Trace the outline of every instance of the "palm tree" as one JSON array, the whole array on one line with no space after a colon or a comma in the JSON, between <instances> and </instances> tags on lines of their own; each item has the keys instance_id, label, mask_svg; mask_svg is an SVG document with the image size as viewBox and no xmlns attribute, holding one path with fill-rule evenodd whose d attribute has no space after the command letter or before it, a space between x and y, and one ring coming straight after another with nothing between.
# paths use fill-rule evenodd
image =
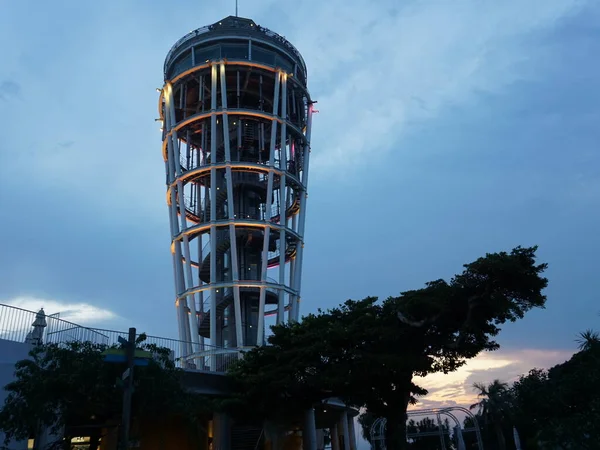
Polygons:
<instances>
[{"instance_id":1,"label":"palm tree","mask_svg":"<svg viewBox=\"0 0 600 450\"><path fill-rule=\"evenodd\" d=\"M473 388L477 391L479 402L470 406L470 409L478 409L478 414L482 416L486 422L490 421L493 425L496 433L499 450L506 450L506 442L504 437L502 424L503 420L507 418L510 405L510 392L507 384L496 379L488 385L481 383L474 383Z\"/></svg>"},{"instance_id":2,"label":"palm tree","mask_svg":"<svg viewBox=\"0 0 600 450\"><path fill-rule=\"evenodd\" d=\"M578 347L580 351L585 351L589 350L600 343L600 334L597 332L589 329L585 331L580 333L579 332L576 342L578 343Z\"/></svg>"}]
</instances>

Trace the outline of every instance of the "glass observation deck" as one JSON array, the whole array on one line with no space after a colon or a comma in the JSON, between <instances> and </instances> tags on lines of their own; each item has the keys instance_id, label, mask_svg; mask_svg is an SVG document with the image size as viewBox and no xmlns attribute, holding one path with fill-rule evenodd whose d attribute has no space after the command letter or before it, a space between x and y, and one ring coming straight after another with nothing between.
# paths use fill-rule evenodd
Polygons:
<instances>
[{"instance_id":1,"label":"glass observation deck","mask_svg":"<svg viewBox=\"0 0 600 450\"><path fill-rule=\"evenodd\" d=\"M278 67L297 78L306 86L306 67L302 57L296 48L283 37L268 29L255 24L251 19L230 16L214 24L200 28L189 33L177 42L171 49L165 61L164 70L165 80L174 78L195 66L223 59L234 61L248 61L273 67Z\"/></svg>"}]
</instances>

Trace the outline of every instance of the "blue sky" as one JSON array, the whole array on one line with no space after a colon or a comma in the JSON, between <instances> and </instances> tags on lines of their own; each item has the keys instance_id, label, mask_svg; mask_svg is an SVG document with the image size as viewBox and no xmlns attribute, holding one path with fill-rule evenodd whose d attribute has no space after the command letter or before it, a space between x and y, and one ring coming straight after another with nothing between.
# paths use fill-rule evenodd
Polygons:
<instances>
[{"instance_id":1,"label":"blue sky","mask_svg":"<svg viewBox=\"0 0 600 450\"><path fill-rule=\"evenodd\" d=\"M533 366L557 363L573 350L575 333L599 325L598 278L600 175L600 61L600 4L591 0L421 1L368 0L342 1L240 0L240 13L288 37L303 54L309 68L309 86L320 114L315 115L303 282L303 313L369 295L385 297L461 270L461 265L487 252L538 243L540 258L550 264L547 310L531 312L522 322L507 326L500 339L504 349L452 381L464 395L471 381L513 376ZM101 327L125 329L132 324L155 335L177 336L167 214L155 88L162 85L162 62L171 45L185 33L233 13L232 2L179 1L166 8L164 2L144 1L101 2L0 0L0 129L0 301L49 312L70 311L62 316Z\"/></svg>"}]
</instances>

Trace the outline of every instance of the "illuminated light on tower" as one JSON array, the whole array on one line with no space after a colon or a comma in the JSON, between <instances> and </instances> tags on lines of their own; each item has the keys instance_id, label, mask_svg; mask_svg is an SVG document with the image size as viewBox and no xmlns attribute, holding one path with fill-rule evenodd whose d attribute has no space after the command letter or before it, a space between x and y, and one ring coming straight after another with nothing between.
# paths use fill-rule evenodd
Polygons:
<instances>
[{"instance_id":1,"label":"illuminated light on tower","mask_svg":"<svg viewBox=\"0 0 600 450\"><path fill-rule=\"evenodd\" d=\"M312 102L306 86L306 67L302 56L286 39L248 19L230 16L214 24L191 32L178 41L168 53L164 67L165 83L160 96L159 109L163 127L163 152L167 176L167 189L176 293L176 309L183 355L189 359L213 347L237 349L264 344L266 316L275 316L277 322L298 321L303 254L312 111Z\"/></svg>"}]
</instances>

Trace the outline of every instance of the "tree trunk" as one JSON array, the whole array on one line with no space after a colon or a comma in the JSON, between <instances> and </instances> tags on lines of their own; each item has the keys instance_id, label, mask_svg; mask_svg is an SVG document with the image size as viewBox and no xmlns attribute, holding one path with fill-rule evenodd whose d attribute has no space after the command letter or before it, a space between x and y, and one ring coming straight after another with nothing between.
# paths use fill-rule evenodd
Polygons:
<instances>
[{"instance_id":1,"label":"tree trunk","mask_svg":"<svg viewBox=\"0 0 600 450\"><path fill-rule=\"evenodd\" d=\"M94 432L92 436L90 438L89 450L98 450L100 437L98 433L99 432Z\"/></svg>"},{"instance_id":2,"label":"tree trunk","mask_svg":"<svg viewBox=\"0 0 600 450\"><path fill-rule=\"evenodd\" d=\"M385 436L386 448L389 450L403 450L408 448L406 429L406 411L394 411L394 412L386 416L386 421Z\"/></svg>"},{"instance_id":3,"label":"tree trunk","mask_svg":"<svg viewBox=\"0 0 600 450\"><path fill-rule=\"evenodd\" d=\"M66 450L71 450L72 444L71 445L72 436L68 435L66 436L64 436L64 438L62 442L63 449Z\"/></svg>"},{"instance_id":4,"label":"tree trunk","mask_svg":"<svg viewBox=\"0 0 600 450\"><path fill-rule=\"evenodd\" d=\"M506 444L505 439L502 428L502 424L499 420L495 420L494 423L498 444L498 449L501 450L506 450Z\"/></svg>"}]
</instances>

